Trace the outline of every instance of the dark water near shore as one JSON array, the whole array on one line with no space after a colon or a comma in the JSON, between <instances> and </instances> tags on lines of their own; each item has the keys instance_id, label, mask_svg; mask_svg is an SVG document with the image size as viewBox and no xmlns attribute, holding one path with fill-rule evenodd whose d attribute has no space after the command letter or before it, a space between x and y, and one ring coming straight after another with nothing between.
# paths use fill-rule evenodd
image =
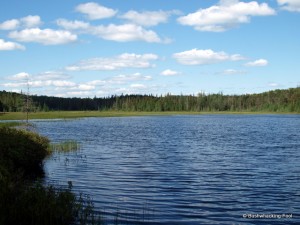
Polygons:
<instances>
[{"instance_id":1,"label":"dark water near shore","mask_svg":"<svg viewBox=\"0 0 300 225\"><path fill-rule=\"evenodd\" d=\"M76 192L82 192L88 194L94 199L96 209L104 211L108 215L117 213L120 221L125 220L129 224L142 220L146 224L300 224L300 115L201 115L199 116L164 116L108 118L89 118L74 120L36 121L37 131L56 142L70 139L79 141L81 148L80 152L56 155L45 162L46 181L66 185L68 180L72 181ZM243 214L265 214L265 216L282 217L265 219L253 218L243 218Z\"/></svg>"}]
</instances>

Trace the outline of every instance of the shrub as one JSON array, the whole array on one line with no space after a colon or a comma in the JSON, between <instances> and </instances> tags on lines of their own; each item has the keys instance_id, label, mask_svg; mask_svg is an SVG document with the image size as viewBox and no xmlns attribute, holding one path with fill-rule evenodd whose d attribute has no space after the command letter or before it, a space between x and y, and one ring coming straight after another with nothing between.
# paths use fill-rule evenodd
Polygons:
<instances>
[{"instance_id":1,"label":"shrub","mask_svg":"<svg viewBox=\"0 0 300 225\"><path fill-rule=\"evenodd\" d=\"M35 133L22 130L12 129L14 128L0 127L0 160L2 164L10 171L22 170L25 173L33 173L38 171L41 169L43 160L49 153L49 140Z\"/></svg>"}]
</instances>

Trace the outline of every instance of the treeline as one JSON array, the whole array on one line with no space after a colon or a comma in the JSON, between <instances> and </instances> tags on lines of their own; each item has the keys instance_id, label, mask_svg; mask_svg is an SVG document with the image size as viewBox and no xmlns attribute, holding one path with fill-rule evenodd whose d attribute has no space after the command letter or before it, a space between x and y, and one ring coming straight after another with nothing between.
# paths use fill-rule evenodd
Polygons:
<instances>
[{"instance_id":1,"label":"treeline","mask_svg":"<svg viewBox=\"0 0 300 225\"><path fill-rule=\"evenodd\" d=\"M69 98L40 96L30 96L31 101L31 111L53 111L64 110L68 111L103 110L141 111L203 111L207 112L220 111L226 111L235 112L245 111L254 112L258 111L271 112L300 112L300 87L283 90L278 90L270 91L258 94L230 95L223 95L222 93L214 94L208 94L201 93L197 95L174 95L168 94L164 96L142 95L128 95L114 96L102 98ZM25 95L3 91L0 94L0 111L5 112L9 112L24 111L25 99Z\"/></svg>"}]
</instances>

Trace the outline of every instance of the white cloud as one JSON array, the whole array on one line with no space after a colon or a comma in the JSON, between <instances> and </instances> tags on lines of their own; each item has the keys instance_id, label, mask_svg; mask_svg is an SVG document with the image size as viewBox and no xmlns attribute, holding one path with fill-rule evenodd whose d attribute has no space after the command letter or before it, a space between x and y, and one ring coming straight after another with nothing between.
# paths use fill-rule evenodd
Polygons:
<instances>
[{"instance_id":1,"label":"white cloud","mask_svg":"<svg viewBox=\"0 0 300 225\"><path fill-rule=\"evenodd\" d=\"M144 26L155 26L159 24L160 23L165 23L167 22L169 17L173 14L178 14L178 12L174 11L150 11L138 12L133 10L130 11L119 17L128 20L133 23Z\"/></svg>"},{"instance_id":2,"label":"white cloud","mask_svg":"<svg viewBox=\"0 0 300 225\"><path fill-rule=\"evenodd\" d=\"M2 22L4 23L0 23L0 30L12 30L17 29L20 24L19 20L15 19L11 19L13 20L9 20Z\"/></svg>"},{"instance_id":3,"label":"white cloud","mask_svg":"<svg viewBox=\"0 0 300 225\"><path fill-rule=\"evenodd\" d=\"M268 65L268 61L264 59L260 59L250 62L246 63L245 66L254 67L260 67Z\"/></svg>"},{"instance_id":4,"label":"white cloud","mask_svg":"<svg viewBox=\"0 0 300 225\"><path fill-rule=\"evenodd\" d=\"M5 87L15 88L18 87L26 87L27 83L23 83L17 82L19 83L3 83L2 85Z\"/></svg>"},{"instance_id":5,"label":"white cloud","mask_svg":"<svg viewBox=\"0 0 300 225\"><path fill-rule=\"evenodd\" d=\"M18 19L13 19L5 21L2 23L0 23L0 30L14 30L20 27L21 26L27 28L33 28L37 27L43 23L38 15L28 15L28 16Z\"/></svg>"},{"instance_id":6,"label":"white cloud","mask_svg":"<svg viewBox=\"0 0 300 225\"><path fill-rule=\"evenodd\" d=\"M102 86L106 84L107 82L103 80L95 80L87 82L87 85L96 86Z\"/></svg>"},{"instance_id":7,"label":"white cloud","mask_svg":"<svg viewBox=\"0 0 300 225\"><path fill-rule=\"evenodd\" d=\"M142 84L131 84L130 86L131 88L140 89L145 89L146 87L146 85Z\"/></svg>"},{"instance_id":8,"label":"white cloud","mask_svg":"<svg viewBox=\"0 0 300 225\"><path fill-rule=\"evenodd\" d=\"M71 97L86 96L92 96L92 93L89 91L69 91L71 92L67 92L63 94L58 95L61 97L68 97L66 96Z\"/></svg>"},{"instance_id":9,"label":"white cloud","mask_svg":"<svg viewBox=\"0 0 300 225\"><path fill-rule=\"evenodd\" d=\"M260 4L254 1L248 2L240 2L237 0L226 0L222 1L218 4L205 9L200 9L196 12L178 18L178 22L183 25L192 26L197 30L201 31L222 32L237 26L238 24L250 22L251 16L263 16L274 15L276 11L271 8L265 3Z\"/></svg>"},{"instance_id":10,"label":"white cloud","mask_svg":"<svg viewBox=\"0 0 300 225\"><path fill-rule=\"evenodd\" d=\"M161 75L166 76L172 76L180 74L180 72L168 69L167 69L163 71L162 70Z\"/></svg>"},{"instance_id":11,"label":"white cloud","mask_svg":"<svg viewBox=\"0 0 300 225\"><path fill-rule=\"evenodd\" d=\"M14 42L9 42L2 39L0 39L0 51L18 50L25 50L25 47L24 46Z\"/></svg>"},{"instance_id":12,"label":"white cloud","mask_svg":"<svg viewBox=\"0 0 300 225\"><path fill-rule=\"evenodd\" d=\"M133 73L135 74L126 75L122 75L124 74L119 75L107 80L108 83L115 84L121 84L126 83L132 81L139 81L143 80L147 81L152 79L152 77L151 76L143 75L139 73Z\"/></svg>"},{"instance_id":13,"label":"white cloud","mask_svg":"<svg viewBox=\"0 0 300 225\"><path fill-rule=\"evenodd\" d=\"M67 75L60 72L54 72L48 71L50 72L46 72L35 75L31 75L25 72L23 72L7 77L8 80L13 80L14 82L1 84L7 87L27 87L28 84L31 88L40 88L48 86L61 87L72 87L76 86L76 83L66 80L64 80L69 78L71 77Z\"/></svg>"},{"instance_id":14,"label":"white cloud","mask_svg":"<svg viewBox=\"0 0 300 225\"><path fill-rule=\"evenodd\" d=\"M62 72L54 71L45 71L47 72L43 72L38 74L34 76L34 79L39 80L63 80L71 78L71 76Z\"/></svg>"},{"instance_id":15,"label":"white cloud","mask_svg":"<svg viewBox=\"0 0 300 225\"><path fill-rule=\"evenodd\" d=\"M95 86L93 85L84 84L80 84L80 86L79 84L77 89L83 91L87 91L96 89L95 88Z\"/></svg>"},{"instance_id":16,"label":"white cloud","mask_svg":"<svg viewBox=\"0 0 300 225\"><path fill-rule=\"evenodd\" d=\"M59 19L56 21L59 26L64 28L64 29L76 31L79 33L83 33L93 35L103 39L108 40L120 42L139 41L143 41L151 43L168 43L169 39L162 40L154 31L146 29L138 25L134 24L130 24L114 25L116 24L102 25L94 26L89 23L84 22L75 20L76 21L71 21L64 19Z\"/></svg>"},{"instance_id":17,"label":"white cloud","mask_svg":"<svg viewBox=\"0 0 300 225\"><path fill-rule=\"evenodd\" d=\"M218 63L226 61L235 61L242 60L245 58L238 54L230 55L224 52L215 52L211 49L205 50L192 49L192 50L182 52L173 54L173 56L180 64L189 65L201 65Z\"/></svg>"},{"instance_id":18,"label":"white cloud","mask_svg":"<svg viewBox=\"0 0 300 225\"><path fill-rule=\"evenodd\" d=\"M282 86L280 84L276 83L268 83L268 86L273 87L277 87Z\"/></svg>"},{"instance_id":19,"label":"white cloud","mask_svg":"<svg viewBox=\"0 0 300 225\"><path fill-rule=\"evenodd\" d=\"M42 23L41 18L40 20L40 16L36 15L33 16L31 15L24 17L19 20L21 21L23 26L27 28L35 28L41 25Z\"/></svg>"},{"instance_id":20,"label":"white cloud","mask_svg":"<svg viewBox=\"0 0 300 225\"><path fill-rule=\"evenodd\" d=\"M71 21L64 19L60 19L56 20L57 25L64 28L64 29L71 30L86 30L90 28L90 24L82 21L74 20L76 21Z\"/></svg>"},{"instance_id":21,"label":"white cloud","mask_svg":"<svg viewBox=\"0 0 300 225\"><path fill-rule=\"evenodd\" d=\"M148 68L154 66L150 61L157 60L158 56L154 54L142 54L144 55L134 54L125 53L112 58L95 58L81 61L78 63L71 66L66 67L66 70L71 71L93 70L116 70L126 68Z\"/></svg>"},{"instance_id":22,"label":"white cloud","mask_svg":"<svg viewBox=\"0 0 300 225\"><path fill-rule=\"evenodd\" d=\"M163 42L155 32L151 30L147 30L140 26L133 24L127 24L119 25L111 24L107 26L105 26L101 25L92 27L89 32L99 37L104 39L109 40L120 42L137 41L143 41L151 43L159 43Z\"/></svg>"},{"instance_id":23,"label":"white cloud","mask_svg":"<svg viewBox=\"0 0 300 225\"><path fill-rule=\"evenodd\" d=\"M8 79L10 80L21 81L19 80L23 81L29 79L30 75L28 73L24 72L20 72L20 73L13 75L7 78Z\"/></svg>"},{"instance_id":24,"label":"white cloud","mask_svg":"<svg viewBox=\"0 0 300 225\"><path fill-rule=\"evenodd\" d=\"M300 12L300 1L298 0L277 0L278 4L280 5L282 9L289 11Z\"/></svg>"},{"instance_id":25,"label":"white cloud","mask_svg":"<svg viewBox=\"0 0 300 225\"><path fill-rule=\"evenodd\" d=\"M76 84L73 82L65 80L57 80L55 81L48 81L49 85L52 85L56 87L74 87Z\"/></svg>"},{"instance_id":26,"label":"white cloud","mask_svg":"<svg viewBox=\"0 0 300 225\"><path fill-rule=\"evenodd\" d=\"M77 6L75 10L78 12L85 14L86 14L87 18L91 20L94 20L108 18L115 16L117 12L117 10L114 10L100 5L94 2L89 2L87 3L81 4Z\"/></svg>"},{"instance_id":27,"label":"white cloud","mask_svg":"<svg viewBox=\"0 0 300 225\"><path fill-rule=\"evenodd\" d=\"M248 72L239 70L231 69L227 69L221 72L216 73L216 74L231 75L235 75L240 74L238 75L245 74Z\"/></svg>"},{"instance_id":28,"label":"white cloud","mask_svg":"<svg viewBox=\"0 0 300 225\"><path fill-rule=\"evenodd\" d=\"M56 45L65 44L76 41L77 39L77 35L73 34L72 33L68 31L60 30L44 29L42 30L38 28L32 28L30 29L26 29L19 31L14 31L9 33L9 37L17 40L23 42L35 42L40 43L44 45Z\"/></svg>"}]
</instances>

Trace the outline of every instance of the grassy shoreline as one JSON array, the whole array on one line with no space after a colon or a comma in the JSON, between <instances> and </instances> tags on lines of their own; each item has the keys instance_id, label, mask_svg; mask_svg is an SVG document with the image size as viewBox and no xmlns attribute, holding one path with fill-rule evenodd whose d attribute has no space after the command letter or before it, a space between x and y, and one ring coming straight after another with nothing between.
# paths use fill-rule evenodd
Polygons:
<instances>
[{"instance_id":1,"label":"grassy shoreline","mask_svg":"<svg viewBox=\"0 0 300 225\"><path fill-rule=\"evenodd\" d=\"M37 112L29 114L29 119L70 119L74 118L95 117L119 117L142 116L152 116L175 115L198 115L217 114L244 115L250 114L254 115L269 114L284 114L299 115L299 113L283 112L242 112L221 111L207 112L202 112L180 111L169 111L161 112L131 111L74 111L53 111L49 112ZM6 113L0 113L0 120L25 120L25 114L21 112L10 112Z\"/></svg>"}]
</instances>

